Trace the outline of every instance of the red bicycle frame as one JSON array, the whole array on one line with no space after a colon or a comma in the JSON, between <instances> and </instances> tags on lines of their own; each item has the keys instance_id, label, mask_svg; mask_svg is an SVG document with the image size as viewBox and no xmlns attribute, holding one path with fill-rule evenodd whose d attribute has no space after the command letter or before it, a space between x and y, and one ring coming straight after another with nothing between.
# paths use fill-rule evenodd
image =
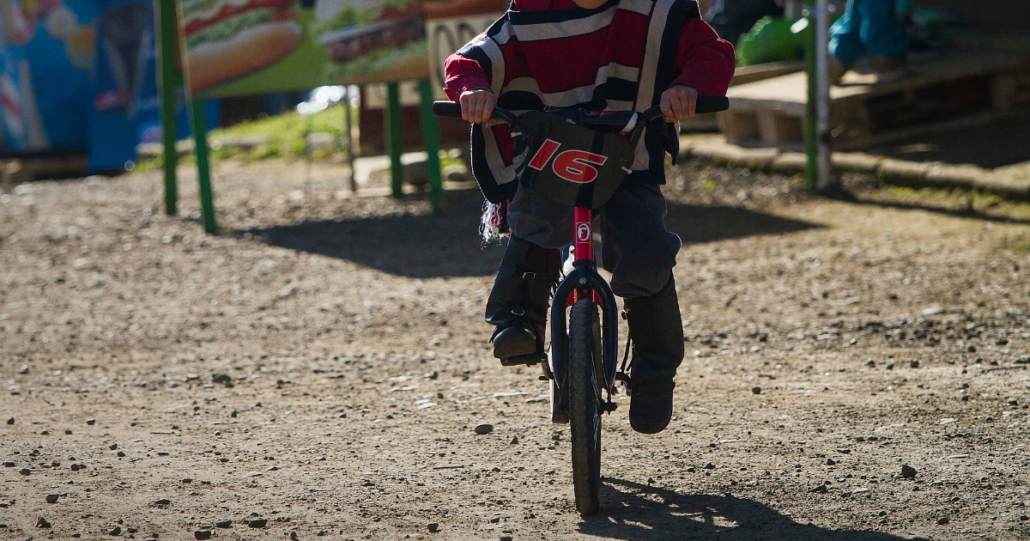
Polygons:
<instances>
[{"instance_id":1,"label":"red bicycle frame","mask_svg":"<svg viewBox=\"0 0 1030 541\"><path fill-rule=\"evenodd\" d=\"M576 207L574 211L575 235L575 260L580 261L587 260L594 261L593 244L593 221L594 215L593 210Z\"/></svg>"},{"instance_id":2,"label":"red bicycle frame","mask_svg":"<svg viewBox=\"0 0 1030 541\"><path fill-rule=\"evenodd\" d=\"M574 228L575 233L574 246L575 262L589 262L593 265L594 259L593 228L594 210L574 207ZM597 291L585 288L576 288L571 292L568 302L570 306L579 300L589 295L596 304L602 307L603 303Z\"/></svg>"}]
</instances>

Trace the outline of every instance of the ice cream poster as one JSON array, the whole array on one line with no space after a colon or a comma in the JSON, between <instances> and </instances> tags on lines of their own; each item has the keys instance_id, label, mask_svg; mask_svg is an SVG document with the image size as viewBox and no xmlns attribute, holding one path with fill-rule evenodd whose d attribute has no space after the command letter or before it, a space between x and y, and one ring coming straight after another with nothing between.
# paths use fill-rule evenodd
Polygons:
<instances>
[{"instance_id":1,"label":"ice cream poster","mask_svg":"<svg viewBox=\"0 0 1030 541\"><path fill-rule=\"evenodd\" d=\"M426 19L423 1L413 0L180 0L180 23L188 85L191 91L206 96L228 96L304 89L327 84L355 84L429 78L429 68L426 43Z\"/></svg>"},{"instance_id":2,"label":"ice cream poster","mask_svg":"<svg viewBox=\"0 0 1030 541\"><path fill-rule=\"evenodd\" d=\"M60 148L85 147L87 140L87 118L83 112L88 108L90 77L95 56L95 22L100 10L100 2L81 0L0 0L0 26L3 38L0 44L0 121L3 137L0 147L6 152L38 151Z\"/></svg>"}]
</instances>

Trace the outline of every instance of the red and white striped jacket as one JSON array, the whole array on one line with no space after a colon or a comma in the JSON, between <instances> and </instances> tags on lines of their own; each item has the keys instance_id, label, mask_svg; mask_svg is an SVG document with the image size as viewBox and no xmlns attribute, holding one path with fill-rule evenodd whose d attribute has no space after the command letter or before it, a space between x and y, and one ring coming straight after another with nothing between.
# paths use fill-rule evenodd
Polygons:
<instances>
[{"instance_id":1,"label":"red and white striped jacket","mask_svg":"<svg viewBox=\"0 0 1030 541\"><path fill-rule=\"evenodd\" d=\"M464 90L489 87L498 98L498 107L516 111L552 108L579 108L597 111L643 111L658 103L662 92L674 84L692 87L702 96L724 96L735 70L734 48L701 19L696 0L610 0L595 10L580 9L570 0L513 0L511 11L446 61L446 94L455 102ZM504 200L513 195L516 187L510 136L505 125L487 131L473 125L473 170L489 200ZM679 141L659 124L645 132L633 169L653 171L653 178L664 179L664 153Z\"/></svg>"}]
</instances>

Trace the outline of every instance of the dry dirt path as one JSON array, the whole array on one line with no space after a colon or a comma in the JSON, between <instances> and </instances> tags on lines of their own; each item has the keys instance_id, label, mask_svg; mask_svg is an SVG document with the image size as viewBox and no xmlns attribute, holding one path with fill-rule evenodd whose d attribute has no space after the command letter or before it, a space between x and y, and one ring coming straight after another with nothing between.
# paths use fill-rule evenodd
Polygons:
<instances>
[{"instance_id":1,"label":"dry dirt path","mask_svg":"<svg viewBox=\"0 0 1030 541\"><path fill-rule=\"evenodd\" d=\"M583 520L572 507L567 429L550 424L537 370L503 369L490 358L481 311L501 249L481 249L476 234L478 193L453 193L449 215L435 218L421 201L342 197L334 171L316 167L306 193L303 166L273 162L219 167L216 177L223 236L206 237L195 220L160 215L158 174L24 185L0 202L0 538L193 538L197 530L211 530L215 539L299 538L366 539L668 539L886 541L915 538L950 539L1030 539L1028 432L1030 214L1026 207L997 206L972 217L947 210L962 202L951 196L914 196L859 187L859 203L806 198L790 180L724 170L687 168L671 182L669 226L687 241L676 268L689 354L677 379L676 413L670 430L652 438L630 432L624 407L604 420L604 515ZM184 207L195 207L192 180L184 174ZM480 422L496 427L486 436L471 431ZM903 464L916 468L915 478L901 477Z\"/></svg>"}]
</instances>

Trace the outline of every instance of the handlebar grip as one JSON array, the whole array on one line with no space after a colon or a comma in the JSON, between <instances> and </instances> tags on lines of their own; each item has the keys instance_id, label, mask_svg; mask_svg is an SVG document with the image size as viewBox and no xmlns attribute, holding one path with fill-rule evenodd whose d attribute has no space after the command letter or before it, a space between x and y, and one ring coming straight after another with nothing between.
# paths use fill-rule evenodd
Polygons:
<instances>
[{"instance_id":1,"label":"handlebar grip","mask_svg":"<svg viewBox=\"0 0 1030 541\"><path fill-rule=\"evenodd\" d=\"M730 105L729 99L726 97L700 97L697 101L695 113L698 114L706 114L719 112L728 110Z\"/></svg>"},{"instance_id":2,"label":"handlebar grip","mask_svg":"<svg viewBox=\"0 0 1030 541\"><path fill-rule=\"evenodd\" d=\"M460 103L452 102L438 101L433 104L432 109L433 113L438 116L459 118L463 117Z\"/></svg>"}]
</instances>

